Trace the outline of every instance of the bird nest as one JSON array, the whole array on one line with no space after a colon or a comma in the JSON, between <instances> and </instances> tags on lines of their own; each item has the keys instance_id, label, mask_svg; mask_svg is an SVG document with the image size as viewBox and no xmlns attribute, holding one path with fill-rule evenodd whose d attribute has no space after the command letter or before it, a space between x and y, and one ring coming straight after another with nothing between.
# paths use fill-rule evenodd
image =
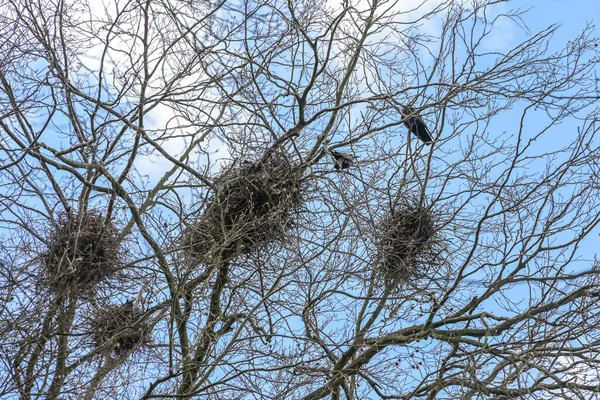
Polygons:
<instances>
[{"instance_id":1,"label":"bird nest","mask_svg":"<svg viewBox=\"0 0 600 400\"><path fill-rule=\"evenodd\" d=\"M143 311L134 305L132 301L128 301L124 304L119 306L115 305L110 306L97 312L92 323L93 337L93 341L96 348L106 345L105 349L120 357L149 342L150 328L146 321L142 320Z\"/></svg>"},{"instance_id":2,"label":"bird nest","mask_svg":"<svg viewBox=\"0 0 600 400\"><path fill-rule=\"evenodd\" d=\"M227 260L234 256L254 250L257 246L279 239L292 222L292 216L301 204L301 195L300 172L282 152L273 151L266 157L256 162L245 162L224 172L215 183L214 192L203 215L186 230L183 236L183 244L188 254L200 262L211 264L221 260Z\"/></svg>"},{"instance_id":3,"label":"bird nest","mask_svg":"<svg viewBox=\"0 0 600 400\"><path fill-rule=\"evenodd\" d=\"M404 282L419 275L419 267L429 267L436 263L440 253L440 243L439 230L436 224L436 215L430 208L417 204L408 203L398 206L382 223L382 228L378 236L381 259L379 264L386 277L396 281Z\"/></svg>"},{"instance_id":4,"label":"bird nest","mask_svg":"<svg viewBox=\"0 0 600 400\"><path fill-rule=\"evenodd\" d=\"M47 249L42 255L42 261L48 279L52 287L60 291L65 290L84 290L92 287L115 272L121 262L120 242L118 238L119 233L111 221L106 221L103 215L95 209L81 213L65 213L59 216L57 223L49 232L47 240Z\"/></svg>"}]
</instances>

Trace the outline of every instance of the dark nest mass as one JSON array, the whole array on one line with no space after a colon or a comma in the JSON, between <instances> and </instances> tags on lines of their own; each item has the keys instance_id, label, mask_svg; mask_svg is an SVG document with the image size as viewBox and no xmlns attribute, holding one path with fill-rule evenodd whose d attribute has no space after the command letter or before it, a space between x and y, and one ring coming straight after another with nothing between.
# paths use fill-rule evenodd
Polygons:
<instances>
[{"instance_id":1,"label":"dark nest mass","mask_svg":"<svg viewBox=\"0 0 600 400\"><path fill-rule=\"evenodd\" d=\"M405 203L396 207L383 222L379 237L379 246L381 258L380 266L387 278L397 281L406 281L419 276L419 269L424 269L437 263L441 250L441 244L439 230L436 225L436 215L430 208L416 204Z\"/></svg>"},{"instance_id":2,"label":"dark nest mass","mask_svg":"<svg viewBox=\"0 0 600 400\"><path fill-rule=\"evenodd\" d=\"M96 313L94 320L92 322L92 329L93 341L96 348L105 345L108 341L111 344L105 349L110 351L119 357L149 342L150 329L146 321L140 320L143 315L143 311L134 305L132 301L128 301L122 305L112 305Z\"/></svg>"},{"instance_id":3,"label":"dark nest mass","mask_svg":"<svg viewBox=\"0 0 600 400\"><path fill-rule=\"evenodd\" d=\"M279 151L272 151L268 156L257 162L246 162L239 166L231 168L223 173L215 183L213 196L203 214L196 222L189 226L184 235L184 245L189 255L199 262L211 264L253 250L259 245L279 239L291 224L293 215L301 205L300 171L290 162L285 154Z\"/></svg>"},{"instance_id":4,"label":"dark nest mass","mask_svg":"<svg viewBox=\"0 0 600 400\"><path fill-rule=\"evenodd\" d=\"M58 290L81 291L92 287L115 272L120 264L121 260L120 244L118 239L119 233L111 221L106 222L104 217L99 211L91 210L81 213L66 213L59 216L56 226L50 230L47 240L47 250L42 255L42 262L51 286Z\"/></svg>"}]
</instances>

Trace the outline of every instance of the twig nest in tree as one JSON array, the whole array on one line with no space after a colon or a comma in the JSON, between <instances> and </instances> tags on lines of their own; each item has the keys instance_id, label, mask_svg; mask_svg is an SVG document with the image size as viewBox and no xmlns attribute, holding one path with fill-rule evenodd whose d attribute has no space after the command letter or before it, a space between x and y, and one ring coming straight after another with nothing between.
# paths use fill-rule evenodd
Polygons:
<instances>
[{"instance_id":1,"label":"twig nest in tree","mask_svg":"<svg viewBox=\"0 0 600 400\"><path fill-rule=\"evenodd\" d=\"M93 339L96 348L111 342L107 349L119 357L149 342L150 329L146 321L140 320L143 314L142 310L134 306L133 301L128 301L124 304L119 306L113 305L97 312L92 323Z\"/></svg>"},{"instance_id":2,"label":"twig nest in tree","mask_svg":"<svg viewBox=\"0 0 600 400\"><path fill-rule=\"evenodd\" d=\"M388 278L398 281L406 281L418 274L419 266L430 266L436 262L440 252L439 230L436 226L436 216L430 208L417 204L408 202L396 206L382 223L382 227L378 239L378 243L380 251L380 267Z\"/></svg>"},{"instance_id":3,"label":"twig nest in tree","mask_svg":"<svg viewBox=\"0 0 600 400\"><path fill-rule=\"evenodd\" d=\"M211 264L220 260L228 259L243 252L250 252L260 245L279 239L292 222L292 214L301 206L300 170L292 165L284 153L273 150L264 160L252 163L246 162L239 166L231 168L223 173L215 183L213 195L203 215L187 229L183 236L183 243L188 254L198 261Z\"/></svg>"},{"instance_id":4,"label":"twig nest in tree","mask_svg":"<svg viewBox=\"0 0 600 400\"><path fill-rule=\"evenodd\" d=\"M110 220L106 222L103 215L94 209L83 213L66 213L59 216L56 226L50 230L47 240L47 250L42 255L42 261L51 286L58 290L82 291L92 287L115 272L121 263L120 244L118 240L119 233Z\"/></svg>"}]
</instances>

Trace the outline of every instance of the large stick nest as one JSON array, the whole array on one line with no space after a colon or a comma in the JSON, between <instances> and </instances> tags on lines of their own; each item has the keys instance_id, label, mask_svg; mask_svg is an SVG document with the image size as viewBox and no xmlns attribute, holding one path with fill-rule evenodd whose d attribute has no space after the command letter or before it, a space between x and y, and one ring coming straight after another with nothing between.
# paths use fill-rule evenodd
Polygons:
<instances>
[{"instance_id":1,"label":"large stick nest","mask_svg":"<svg viewBox=\"0 0 600 400\"><path fill-rule=\"evenodd\" d=\"M42 255L42 261L51 286L58 290L75 290L79 291L88 289L110 276L117 270L121 263L122 254L120 250L119 233L111 221L106 221L103 215L97 210L91 210L81 213L66 213L59 216L57 223L50 231L47 240L47 250Z\"/></svg>"},{"instance_id":2,"label":"large stick nest","mask_svg":"<svg viewBox=\"0 0 600 400\"><path fill-rule=\"evenodd\" d=\"M301 205L300 171L288 159L282 152L273 151L265 159L253 163L245 162L224 172L214 184L215 191L203 215L185 231L183 241L188 253L197 261L210 264L237 255L254 250L259 245L279 239L292 223L293 214Z\"/></svg>"},{"instance_id":3,"label":"large stick nest","mask_svg":"<svg viewBox=\"0 0 600 400\"><path fill-rule=\"evenodd\" d=\"M437 215L429 207L408 202L396 206L382 223L382 227L378 239L381 258L379 265L387 277L396 281L407 281L414 277L418 276L420 267L426 267L434 265L438 260L441 248L439 229L436 224Z\"/></svg>"},{"instance_id":4,"label":"large stick nest","mask_svg":"<svg viewBox=\"0 0 600 400\"><path fill-rule=\"evenodd\" d=\"M121 356L141 346L148 344L151 331L146 321L140 320L143 315L143 311L134 305L132 301L128 301L122 305L112 305L96 313L94 320L92 321L93 341L96 348L104 345L109 342L107 349L117 356Z\"/></svg>"}]
</instances>

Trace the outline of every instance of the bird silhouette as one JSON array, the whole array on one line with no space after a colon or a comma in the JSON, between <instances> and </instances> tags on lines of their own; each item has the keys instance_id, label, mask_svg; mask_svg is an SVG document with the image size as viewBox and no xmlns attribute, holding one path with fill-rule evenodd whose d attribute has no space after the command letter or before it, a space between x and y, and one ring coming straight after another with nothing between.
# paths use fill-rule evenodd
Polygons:
<instances>
[{"instance_id":1,"label":"bird silhouette","mask_svg":"<svg viewBox=\"0 0 600 400\"><path fill-rule=\"evenodd\" d=\"M401 114L405 125L411 133L415 134L421 141L427 145L431 144L433 140L431 135L426 125L422 118L418 115L417 110L410 106L406 106L402 109Z\"/></svg>"},{"instance_id":2,"label":"bird silhouette","mask_svg":"<svg viewBox=\"0 0 600 400\"><path fill-rule=\"evenodd\" d=\"M334 159L334 168L337 170L350 168L354 165L355 157L349 154L344 152L339 152L331 149L330 153Z\"/></svg>"}]
</instances>

